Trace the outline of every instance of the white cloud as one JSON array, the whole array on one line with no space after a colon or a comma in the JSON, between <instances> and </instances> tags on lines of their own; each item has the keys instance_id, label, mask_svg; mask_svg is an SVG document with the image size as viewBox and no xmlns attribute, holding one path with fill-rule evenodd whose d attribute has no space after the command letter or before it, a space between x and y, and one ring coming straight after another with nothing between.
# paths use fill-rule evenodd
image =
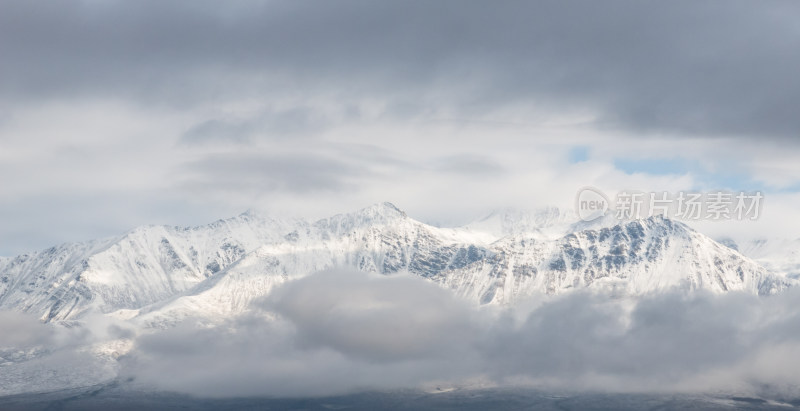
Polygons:
<instances>
[{"instance_id":1,"label":"white cloud","mask_svg":"<svg viewBox=\"0 0 800 411\"><path fill-rule=\"evenodd\" d=\"M538 301L534 306L499 309L471 307L430 282L405 275L383 277L345 271L329 271L290 282L254 307L256 311L214 328L196 328L187 323L178 328L140 337L125 364L125 374L144 386L205 396L259 395L298 396L333 394L368 389L398 389L440 384L521 384L567 390L599 390L609 392L734 392L758 395L796 395L800 387L800 372L788 360L800 345L800 328L793 326L800 314L795 304L796 290L766 299L748 295L672 294L650 296L637 300L614 300L602 295L578 292Z\"/></svg>"},{"instance_id":2,"label":"white cloud","mask_svg":"<svg viewBox=\"0 0 800 411\"><path fill-rule=\"evenodd\" d=\"M422 220L461 224L499 207L570 206L576 188L592 184L605 189L667 190L705 184L708 176L679 171L672 175L626 174L612 166L619 157L685 159L714 174L733 171L770 188L792 189L797 181L797 77L791 70L799 38L789 17L796 7L784 4L748 5L721 10L690 2L662 4L655 11L630 2L559 4L510 4L489 9L477 4L450 6L446 14L425 1L365 6L347 2L334 7L293 4L206 3L144 4L76 2L41 9L14 0L0 4L0 46L5 52L0 67L5 74L0 94L0 254L13 254L62 242L114 234L142 223L199 224L254 208L318 217L390 200ZM591 158L584 164L568 164L568 151L577 144L590 148Z\"/></svg>"}]
</instances>

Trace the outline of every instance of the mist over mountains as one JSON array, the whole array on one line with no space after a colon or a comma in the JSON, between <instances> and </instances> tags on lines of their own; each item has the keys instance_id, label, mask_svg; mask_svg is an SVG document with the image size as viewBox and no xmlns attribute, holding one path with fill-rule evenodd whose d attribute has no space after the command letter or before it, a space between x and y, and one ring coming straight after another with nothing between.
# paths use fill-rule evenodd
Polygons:
<instances>
[{"instance_id":1,"label":"mist over mountains","mask_svg":"<svg viewBox=\"0 0 800 411\"><path fill-rule=\"evenodd\" d=\"M791 353L800 338L793 324L799 316L792 276L768 267L678 222L661 217L623 221L607 218L586 223L568 211L551 208L534 211L502 210L463 227L441 228L418 222L390 203L381 204L315 221L272 218L252 212L198 227L144 226L110 239L66 244L0 261L0 323L17 331L0 339L3 395L117 384L136 390L165 391L215 397L332 395L369 390L528 386L560 390L601 390L611 392L706 392L714 390L774 398L792 396L800 380L793 370Z\"/></svg>"},{"instance_id":2,"label":"mist over mountains","mask_svg":"<svg viewBox=\"0 0 800 411\"><path fill-rule=\"evenodd\" d=\"M495 2L338 0L334 2L174 0L62 0L52 3L2 0L0 10L0 410L183 409L409 410L430 409L783 409L800 407L800 124L800 29L800 2L782 0L706 2L687 0L665 2L554 0Z\"/></svg>"}]
</instances>

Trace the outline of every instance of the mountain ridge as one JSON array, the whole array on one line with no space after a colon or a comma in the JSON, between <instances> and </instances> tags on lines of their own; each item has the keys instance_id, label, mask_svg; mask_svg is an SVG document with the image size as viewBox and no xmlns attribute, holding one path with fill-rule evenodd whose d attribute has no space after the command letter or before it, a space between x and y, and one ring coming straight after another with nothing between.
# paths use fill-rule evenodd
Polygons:
<instances>
[{"instance_id":1,"label":"mountain ridge","mask_svg":"<svg viewBox=\"0 0 800 411\"><path fill-rule=\"evenodd\" d=\"M737 251L720 244L685 225L659 216L640 220L582 223L565 211L549 208L540 213L508 212L491 215L475 224L452 228L433 227L412 218L391 203L386 202L310 222L300 219L277 219L250 211L196 227L143 226L109 239L64 245L0 261L0 308L36 313L45 321L71 320L93 311L125 317L140 317L150 325L166 324L195 314L212 317L242 312L253 299L269 294L276 285L320 270L343 267L388 275L402 270L437 283L479 304L510 304L522 297L537 294L558 294L580 288L603 289L636 295L675 287L688 290L703 289L715 292L741 291L769 295L790 286L788 281L771 273ZM497 222L508 233L496 239ZM524 220L515 227L514 217Z\"/></svg>"}]
</instances>

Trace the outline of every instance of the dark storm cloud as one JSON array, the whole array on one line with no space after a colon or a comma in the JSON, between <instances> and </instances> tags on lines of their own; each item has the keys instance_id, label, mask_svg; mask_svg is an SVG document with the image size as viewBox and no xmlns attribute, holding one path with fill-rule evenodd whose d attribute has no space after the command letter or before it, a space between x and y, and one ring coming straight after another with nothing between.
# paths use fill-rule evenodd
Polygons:
<instances>
[{"instance_id":1,"label":"dark storm cloud","mask_svg":"<svg viewBox=\"0 0 800 411\"><path fill-rule=\"evenodd\" d=\"M48 4L14 1L0 4L0 87L5 104L17 99L64 98L101 95L183 106L216 99L247 97L270 98L278 94L318 95L326 93L338 100L381 98L395 115L424 114L430 104L474 117L510 104L531 102L554 107L588 109L598 112L600 125L640 130L670 130L707 134L740 134L754 136L797 136L800 120L793 111L800 103L800 81L795 74L800 64L800 33L796 29L800 4L791 1L669 2L610 1L466 2L262 2L63 2Z\"/></svg>"}]
</instances>

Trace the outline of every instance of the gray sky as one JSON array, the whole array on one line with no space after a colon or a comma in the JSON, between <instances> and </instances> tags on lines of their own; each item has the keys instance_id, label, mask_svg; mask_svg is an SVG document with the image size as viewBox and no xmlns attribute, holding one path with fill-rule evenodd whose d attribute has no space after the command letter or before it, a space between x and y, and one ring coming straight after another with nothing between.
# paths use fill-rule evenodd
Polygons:
<instances>
[{"instance_id":1,"label":"gray sky","mask_svg":"<svg viewBox=\"0 0 800 411\"><path fill-rule=\"evenodd\" d=\"M769 206L760 225L711 229L757 235L799 236L800 228L792 221L800 187L799 106L800 4L793 1L680 1L664 2L614 1L462 2L353 2L67 1L45 5L22 1L0 2L0 255L10 255L62 242L111 235L145 223L200 224L252 208L317 217L390 200L418 219L443 224L464 223L500 206L570 205L577 189L590 184L610 191L628 188L647 190L711 189L765 190Z\"/></svg>"}]
</instances>

